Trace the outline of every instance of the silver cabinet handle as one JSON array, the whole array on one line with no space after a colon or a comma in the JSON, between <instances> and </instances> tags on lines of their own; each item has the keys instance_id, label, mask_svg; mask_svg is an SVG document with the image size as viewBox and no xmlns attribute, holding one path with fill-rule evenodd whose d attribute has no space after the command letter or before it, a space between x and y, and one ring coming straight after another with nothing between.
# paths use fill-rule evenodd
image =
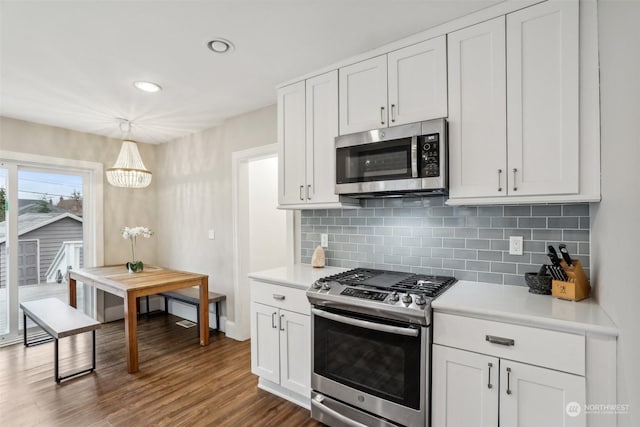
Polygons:
<instances>
[{"instance_id":1,"label":"silver cabinet handle","mask_svg":"<svg viewBox=\"0 0 640 427\"><path fill-rule=\"evenodd\" d=\"M512 339L494 336L488 335L486 335L486 341L490 342L491 343L503 345L508 346L514 346L516 342Z\"/></svg>"},{"instance_id":2,"label":"silver cabinet handle","mask_svg":"<svg viewBox=\"0 0 640 427\"><path fill-rule=\"evenodd\" d=\"M506 394L511 395L512 393L511 389L510 388L510 378L511 368L507 367L506 369L507 375L507 385Z\"/></svg>"},{"instance_id":3,"label":"silver cabinet handle","mask_svg":"<svg viewBox=\"0 0 640 427\"><path fill-rule=\"evenodd\" d=\"M518 171L517 168L514 168L513 171L513 191L517 191L516 179L516 175Z\"/></svg>"},{"instance_id":4,"label":"silver cabinet handle","mask_svg":"<svg viewBox=\"0 0 640 427\"><path fill-rule=\"evenodd\" d=\"M284 331L285 330L283 326L283 322L284 314L281 314L279 320L279 329L280 331Z\"/></svg>"},{"instance_id":5,"label":"silver cabinet handle","mask_svg":"<svg viewBox=\"0 0 640 427\"><path fill-rule=\"evenodd\" d=\"M394 124L395 122L395 109L396 105L395 104L391 104L391 120Z\"/></svg>"},{"instance_id":6,"label":"silver cabinet handle","mask_svg":"<svg viewBox=\"0 0 640 427\"><path fill-rule=\"evenodd\" d=\"M273 313L272 314L272 328L276 329L278 327L275 324L275 316L278 314L275 312Z\"/></svg>"},{"instance_id":7,"label":"silver cabinet handle","mask_svg":"<svg viewBox=\"0 0 640 427\"><path fill-rule=\"evenodd\" d=\"M311 200L310 193L311 189L311 185L307 185L307 193L306 191L307 200Z\"/></svg>"},{"instance_id":8,"label":"silver cabinet handle","mask_svg":"<svg viewBox=\"0 0 640 427\"><path fill-rule=\"evenodd\" d=\"M498 169L498 191L500 192L502 191L501 180L502 169Z\"/></svg>"},{"instance_id":9,"label":"silver cabinet handle","mask_svg":"<svg viewBox=\"0 0 640 427\"><path fill-rule=\"evenodd\" d=\"M380 110L381 124L383 125L385 124L385 120L384 116L385 108L383 105L381 108L380 106Z\"/></svg>"},{"instance_id":10,"label":"silver cabinet handle","mask_svg":"<svg viewBox=\"0 0 640 427\"><path fill-rule=\"evenodd\" d=\"M300 200L304 200L302 192L303 192L304 185L300 185L299 190L299 196Z\"/></svg>"},{"instance_id":11,"label":"silver cabinet handle","mask_svg":"<svg viewBox=\"0 0 640 427\"><path fill-rule=\"evenodd\" d=\"M272 295L274 299L282 301L283 300L285 300L285 296L283 295L278 294L274 294Z\"/></svg>"},{"instance_id":12,"label":"silver cabinet handle","mask_svg":"<svg viewBox=\"0 0 640 427\"><path fill-rule=\"evenodd\" d=\"M398 335L417 337L419 333L418 329L393 326L371 322L367 321L344 316L328 312L314 308L311 309L312 313L317 316L338 322L372 330L391 333Z\"/></svg>"},{"instance_id":13,"label":"silver cabinet handle","mask_svg":"<svg viewBox=\"0 0 640 427\"><path fill-rule=\"evenodd\" d=\"M491 373L492 363L488 363L488 382L487 386L489 390L490 389L494 386L491 383Z\"/></svg>"}]
</instances>

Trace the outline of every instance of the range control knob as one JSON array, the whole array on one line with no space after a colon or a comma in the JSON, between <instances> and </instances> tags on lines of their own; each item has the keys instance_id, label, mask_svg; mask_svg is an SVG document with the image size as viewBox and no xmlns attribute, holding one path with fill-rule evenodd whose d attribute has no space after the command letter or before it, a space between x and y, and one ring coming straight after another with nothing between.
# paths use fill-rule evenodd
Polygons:
<instances>
[{"instance_id":1,"label":"range control knob","mask_svg":"<svg viewBox=\"0 0 640 427\"><path fill-rule=\"evenodd\" d=\"M331 288L331 282L322 282L322 289L325 290L330 290Z\"/></svg>"},{"instance_id":2,"label":"range control knob","mask_svg":"<svg viewBox=\"0 0 640 427\"><path fill-rule=\"evenodd\" d=\"M411 304L412 300L412 299L411 295L407 292L406 294L402 296L402 302L406 304Z\"/></svg>"},{"instance_id":3,"label":"range control knob","mask_svg":"<svg viewBox=\"0 0 640 427\"><path fill-rule=\"evenodd\" d=\"M390 294L389 301L394 303L398 301L399 299L399 297L396 291L394 291Z\"/></svg>"},{"instance_id":4,"label":"range control knob","mask_svg":"<svg viewBox=\"0 0 640 427\"><path fill-rule=\"evenodd\" d=\"M415 304L419 306L425 305L426 303L426 302L425 298L421 295L417 295L414 300Z\"/></svg>"},{"instance_id":5,"label":"range control knob","mask_svg":"<svg viewBox=\"0 0 640 427\"><path fill-rule=\"evenodd\" d=\"M322 282L321 282L318 280L316 280L312 285L313 288L316 289L320 289L322 286Z\"/></svg>"}]
</instances>

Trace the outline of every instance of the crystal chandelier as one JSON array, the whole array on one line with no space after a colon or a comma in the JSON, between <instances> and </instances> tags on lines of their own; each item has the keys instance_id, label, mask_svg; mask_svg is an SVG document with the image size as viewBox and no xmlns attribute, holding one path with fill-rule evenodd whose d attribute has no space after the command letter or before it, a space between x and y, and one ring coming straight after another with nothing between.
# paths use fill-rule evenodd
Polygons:
<instances>
[{"instance_id":1,"label":"crystal chandelier","mask_svg":"<svg viewBox=\"0 0 640 427\"><path fill-rule=\"evenodd\" d=\"M121 150L113 167L106 170L107 179L110 184L117 187L132 188L142 188L146 187L151 183L152 177L152 173L145 167L140 155L136 142L125 138L122 144ZM125 129L128 135L131 130L131 122L124 119L120 119L120 128L124 133Z\"/></svg>"}]
</instances>

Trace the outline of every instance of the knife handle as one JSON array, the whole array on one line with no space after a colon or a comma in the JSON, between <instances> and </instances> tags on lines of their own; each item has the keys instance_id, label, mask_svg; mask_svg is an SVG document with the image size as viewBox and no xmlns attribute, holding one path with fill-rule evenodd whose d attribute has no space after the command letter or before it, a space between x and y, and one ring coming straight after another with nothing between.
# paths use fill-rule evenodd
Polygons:
<instances>
[{"instance_id":1,"label":"knife handle","mask_svg":"<svg viewBox=\"0 0 640 427\"><path fill-rule=\"evenodd\" d=\"M556 254L552 252L549 252L547 255L551 261L552 265L555 266L559 266L560 264L560 260Z\"/></svg>"},{"instance_id":2,"label":"knife handle","mask_svg":"<svg viewBox=\"0 0 640 427\"><path fill-rule=\"evenodd\" d=\"M570 256L567 249L565 244L560 244L559 247L559 249L561 253L563 258L569 267L571 267L573 263L573 261Z\"/></svg>"}]
</instances>

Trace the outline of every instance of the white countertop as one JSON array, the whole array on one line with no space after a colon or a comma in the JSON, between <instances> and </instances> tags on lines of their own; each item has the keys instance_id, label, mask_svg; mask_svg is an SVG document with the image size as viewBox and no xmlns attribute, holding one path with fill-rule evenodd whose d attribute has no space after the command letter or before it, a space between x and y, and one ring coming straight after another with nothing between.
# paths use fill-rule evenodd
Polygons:
<instances>
[{"instance_id":1,"label":"white countertop","mask_svg":"<svg viewBox=\"0 0 640 427\"><path fill-rule=\"evenodd\" d=\"M303 289L307 289L317 280L321 278L349 270L346 268L332 267L328 266L323 268L314 268L307 264L294 264L294 265L256 272L248 274L250 278L264 282L280 285Z\"/></svg>"},{"instance_id":2,"label":"white countertop","mask_svg":"<svg viewBox=\"0 0 640 427\"><path fill-rule=\"evenodd\" d=\"M504 285L465 281L459 281L433 301L432 306L435 312L447 313L481 318L569 332L587 333L588 332L614 336L618 335L617 327L592 297L578 302L558 299L549 295L540 295L528 293L528 287Z\"/></svg>"}]
</instances>

